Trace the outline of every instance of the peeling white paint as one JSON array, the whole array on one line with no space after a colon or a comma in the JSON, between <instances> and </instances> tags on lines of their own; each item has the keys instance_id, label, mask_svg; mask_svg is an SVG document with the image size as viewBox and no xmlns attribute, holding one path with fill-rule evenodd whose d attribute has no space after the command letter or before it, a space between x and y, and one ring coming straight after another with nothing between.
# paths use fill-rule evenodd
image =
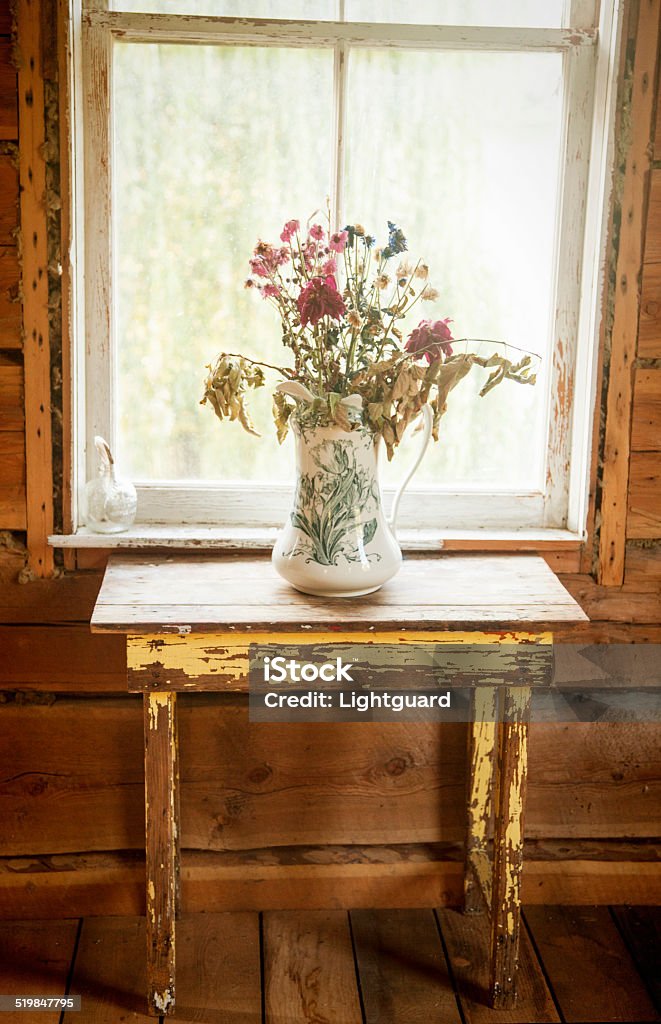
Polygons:
<instances>
[{"instance_id":1,"label":"peeling white paint","mask_svg":"<svg viewBox=\"0 0 661 1024\"><path fill-rule=\"evenodd\" d=\"M165 989L163 993L154 992L152 997L153 1005L162 1013L168 1013L170 1007L174 1005L174 993L173 988L169 987Z\"/></svg>"}]
</instances>

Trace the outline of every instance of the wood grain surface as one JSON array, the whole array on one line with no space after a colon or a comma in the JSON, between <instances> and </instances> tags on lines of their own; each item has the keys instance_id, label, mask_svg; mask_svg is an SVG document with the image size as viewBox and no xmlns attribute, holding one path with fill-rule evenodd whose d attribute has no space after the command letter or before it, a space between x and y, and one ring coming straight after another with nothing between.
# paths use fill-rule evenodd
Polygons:
<instances>
[{"instance_id":1,"label":"wood grain surface","mask_svg":"<svg viewBox=\"0 0 661 1024\"><path fill-rule=\"evenodd\" d=\"M661 452L636 452L631 454L629 484L629 504L627 524L628 537L634 539L654 539L661 538L661 504L659 500L661 485ZM657 596L656 613L658 619L660 606Z\"/></svg>"},{"instance_id":2,"label":"wood grain surface","mask_svg":"<svg viewBox=\"0 0 661 1024\"><path fill-rule=\"evenodd\" d=\"M0 41L0 140L18 140L18 121L16 97L17 85L16 69L12 59L11 40L3 37ZM11 13L8 5L4 6L0 15L0 31L9 29L11 20Z\"/></svg>"},{"instance_id":3,"label":"wood grain surface","mask_svg":"<svg viewBox=\"0 0 661 1024\"><path fill-rule=\"evenodd\" d=\"M614 906L612 910L613 917L623 938L633 958L637 971L643 979L656 1006L661 1008L661 972L659 972L659 962L661 950L661 906Z\"/></svg>"},{"instance_id":4,"label":"wood grain surface","mask_svg":"<svg viewBox=\"0 0 661 1024\"><path fill-rule=\"evenodd\" d=\"M177 1008L174 1020L180 1024L262 1024L261 1001L260 934L259 916L255 911L229 914L207 913L183 916L177 923Z\"/></svg>"},{"instance_id":5,"label":"wood grain surface","mask_svg":"<svg viewBox=\"0 0 661 1024\"><path fill-rule=\"evenodd\" d=\"M635 1022L659 1021L659 1016L649 996L641 985L632 959L606 907L570 907L538 906L526 909L525 916L563 1016L569 1024L615 1020ZM581 985L576 985L576 971L580 971Z\"/></svg>"},{"instance_id":6,"label":"wood grain surface","mask_svg":"<svg viewBox=\"0 0 661 1024\"><path fill-rule=\"evenodd\" d=\"M319 599L300 594L277 576L269 560L263 557L224 557L181 554L157 558L115 555L110 558L92 619L92 629L137 633L200 631L243 628L274 633L285 630L305 632L312 626L342 632L368 628L374 630L478 628L483 625L521 628L534 624L584 621L585 615L542 558L534 555L450 555L406 560L400 573L379 591L362 599Z\"/></svg>"},{"instance_id":7,"label":"wood grain surface","mask_svg":"<svg viewBox=\"0 0 661 1024\"><path fill-rule=\"evenodd\" d=\"M182 823L184 847L203 851L311 844L454 841L462 839L466 812L465 786L466 727L458 724L361 724L249 723L247 708L210 694L178 697L182 783ZM142 849L144 827L142 704L140 696L108 699L57 699L54 703L0 702L0 817L6 824L0 832L0 856L18 856L108 850ZM661 778L658 725L579 722L531 725L527 833L530 838L624 838L657 836Z\"/></svg>"},{"instance_id":8,"label":"wood grain surface","mask_svg":"<svg viewBox=\"0 0 661 1024\"><path fill-rule=\"evenodd\" d=\"M632 451L661 451L661 368L655 369L638 369L636 373L632 424L631 443Z\"/></svg>"},{"instance_id":9,"label":"wood grain surface","mask_svg":"<svg viewBox=\"0 0 661 1024\"><path fill-rule=\"evenodd\" d=\"M340 911L276 912L264 913L263 921L265 957L264 969L265 1013L266 1024L320 1024L327 1021L336 1024L364 1024L357 989L356 976L349 923L346 914Z\"/></svg>"},{"instance_id":10,"label":"wood grain surface","mask_svg":"<svg viewBox=\"0 0 661 1024\"><path fill-rule=\"evenodd\" d=\"M21 306L18 300L19 292L20 268L16 249L12 246L0 246L0 348L4 350L20 350L22 346L21 329L22 325Z\"/></svg>"},{"instance_id":11,"label":"wood grain surface","mask_svg":"<svg viewBox=\"0 0 661 1024\"><path fill-rule=\"evenodd\" d=\"M28 561L33 575L46 578L54 572L53 550L46 539L53 531L54 514L53 497L53 463L51 409L51 369L48 266L48 229L45 196L46 184L45 84L42 73L49 46L45 3L28 0L16 0L17 35L20 40L18 78L20 214L22 229L22 276L25 394L25 423Z\"/></svg>"},{"instance_id":12,"label":"wood grain surface","mask_svg":"<svg viewBox=\"0 0 661 1024\"><path fill-rule=\"evenodd\" d=\"M179 792L179 778L176 709L176 694L153 694L144 697L145 808L146 826L146 880L147 982L150 1005L154 1014L171 1013L175 998L175 923L179 886L180 831L178 810Z\"/></svg>"},{"instance_id":13,"label":"wood grain surface","mask_svg":"<svg viewBox=\"0 0 661 1024\"><path fill-rule=\"evenodd\" d=\"M184 850L182 868L182 899L185 912L210 912L294 908L309 909L402 908L462 905L463 856L459 844L368 846L293 847L219 853ZM26 857L0 858L0 918L7 919L18 913L24 919L65 918L75 915L145 915L144 855L132 850L106 853L45 855ZM621 841L531 841L526 842L523 884L523 902L582 905L625 903L661 904L661 854L656 844Z\"/></svg>"},{"instance_id":14,"label":"wood grain surface","mask_svg":"<svg viewBox=\"0 0 661 1024\"><path fill-rule=\"evenodd\" d=\"M12 157L7 155L0 155L0 245L11 247L15 246L14 234L19 222L19 212L18 208L19 196L19 188L18 169ZM7 45L5 52L10 53Z\"/></svg>"},{"instance_id":15,"label":"wood grain surface","mask_svg":"<svg viewBox=\"0 0 661 1024\"><path fill-rule=\"evenodd\" d=\"M69 971L75 948L78 926L77 920L0 923L0 992L4 995L45 995L62 996L66 994ZM31 1013L32 1011L3 1012L1 1016L3 1024L26 1024L31 1017L41 1024L59 1024L62 1010Z\"/></svg>"},{"instance_id":16,"label":"wood grain surface","mask_svg":"<svg viewBox=\"0 0 661 1024\"><path fill-rule=\"evenodd\" d=\"M661 171L650 171L652 154L650 140L654 125L655 89L659 52L659 31L661 8L658 0L648 0L627 10L630 39L635 37L635 45L626 48L630 63L628 69L627 131L621 130L621 147L617 157L622 163L618 197L621 214L617 235L618 240L611 288L612 316L609 325L609 359L601 476L601 494L598 567L600 584L617 587L623 581L626 538L631 535L628 520L628 491L632 408L638 326L641 303L641 279L644 256L648 263L660 258L658 244L661 239L650 227L657 220L655 211L661 191ZM645 247L646 214L648 231Z\"/></svg>"},{"instance_id":17,"label":"wood grain surface","mask_svg":"<svg viewBox=\"0 0 661 1024\"><path fill-rule=\"evenodd\" d=\"M74 1010L64 1014L63 1024L80 1024L82 1016L86 1024L118 1024L129 1021L133 1024L155 1024L155 1018L148 1015L146 995L145 917L92 917L83 922L71 983L71 992L80 995L84 1014Z\"/></svg>"},{"instance_id":18,"label":"wood grain surface","mask_svg":"<svg viewBox=\"0 0 661 1024\"><path fill-rule=\"evenodd\" d=\"M433 911L429 910L358 910L351 913L352 930L366 1024L383 1024L387 1021L411 1024L426 1024L438 1020L446 1024L463 1024L459 1011Z\"/></svg>"},{"instance_id":19,"label":"wood grain surface","mask_svg":"<svg viewBox=\"0 0 661 1024\"><path fill-rule=\"evenodd\" d=\"M639 325L637 354L639 359L654 359L661 358L661 262L657 263L646 263L643 270L641 307ZM655 228L661 235L661 223ZM661 111L661 101L658 101L658 110ZM659 145L661 149L661 132Z\"/></svg>"},{"instance_id":20,"label":"wood grain surface","mask_svg":"<svg viewBox=\"0 0 661 1024\"><path fill-rule=\"evenodd\" d=\"M493 1010L488 1006L489 974L489 939L485 919L462 914L454 910L440 909L436 911L445 941L449 963L454 975L466 1024L541 1024L560 1020L542 971L525 930L521 933L519 979L517 1004L513 1008Z\"/></svg>"}]
</instances>

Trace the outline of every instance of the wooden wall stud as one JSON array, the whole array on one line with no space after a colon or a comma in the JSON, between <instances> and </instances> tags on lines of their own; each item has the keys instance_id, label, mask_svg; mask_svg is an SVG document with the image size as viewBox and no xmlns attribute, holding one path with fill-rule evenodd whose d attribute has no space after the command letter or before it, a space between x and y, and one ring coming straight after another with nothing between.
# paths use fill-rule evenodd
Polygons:
<instances>
[{"instance_id":1,"label":"wooden wall stud","mask_svg":"<svg viewBox=\"0 0 661 1024\"><path fill-rule=\"evenodd\" d=\"M615 276L615 303L612 330L604 448L599 553L599 582L608 586L619 586L623 582L626 539L631 422L637 337L641 294L640 279L643 259L645 196L651 163L651 154L649 144L654 106L654 85L656 78L661 0L640 0L633 73L632 93L629 115L632 127L631 145L627 154L622 193L620 234Z\"/></svg>"},{"instance_id":2,"label":"wooden wall stud","mask_svg":"<svg viewBox=\"0 0 661 1024\"><path fill-rule=\"evenodd\" d=\"M28 565L34 575L44 577L52 574L54 566L53 553L46 538L53 532L52 463L48 294L47 216L46 207L46 167L43 149L45 141L42 18L42 0L18 0L16 11L20 62L18 77L19 95L19 150L20 212L22 236L22 260L26 435L26 460Z\"/></svg>"}]
</instances>

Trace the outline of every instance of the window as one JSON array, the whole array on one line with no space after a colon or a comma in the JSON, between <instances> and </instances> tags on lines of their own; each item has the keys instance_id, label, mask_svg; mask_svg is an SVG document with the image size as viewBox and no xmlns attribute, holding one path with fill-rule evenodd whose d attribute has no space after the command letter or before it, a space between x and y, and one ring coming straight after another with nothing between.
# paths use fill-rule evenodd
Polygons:
<instances>
[{"instance_id":1,"label":"window","mask_svg":"<svg viewBox=\"0 0 661 1024\"><path fill-rule=\"evenodd\" d=\"M536 388L505 384L482 400L477 370L455 390L440 430L402 504L402 526L583 529L604 221L617 26L614 0L602 0L599 26L594 2L547 0L301 0L113 0L112 5L83 0L74 140L84 200L78 266L86 306L78 355L78 473L81 481L93 470L93 435L108 437L123 469L138 485L141 522L280 525L288 509L294 452L277 444L266 389L250 404L262 439L244 434L238 424L221 424L199 403L204 367L222 349L280 361L279 323L272 309L242 287L256 238L276 238L287 218L305 219L329 197L336 224L361 222L380 239L391 219L405 230L411 251L431 265L430 280L442 294L431 315L452 317L459 336L498 339L542 357ZM383 470L387 491L403 474L415 436Z\"/></svg>"}]
</instances>

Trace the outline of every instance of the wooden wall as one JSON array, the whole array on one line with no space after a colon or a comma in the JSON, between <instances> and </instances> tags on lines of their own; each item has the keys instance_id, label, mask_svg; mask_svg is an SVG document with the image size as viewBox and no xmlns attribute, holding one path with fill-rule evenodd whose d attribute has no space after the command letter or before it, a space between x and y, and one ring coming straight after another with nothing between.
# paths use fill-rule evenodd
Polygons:
<instances>
[{"instance_id":1,"label":"wooden wall","mask_svg":"<svg viewBox=\"0 0 661 1024\"><path fill-rule=\"evenodd\" d=\"M11 24L8 5L4 5L0 17L0 454L0 529L24 530L26 526L25 459L22 347L21 336L22 322L19 298L19 260L17 232L19 219L18 142L17 75L12 61Z\"/></svg>"},{"instance_id":2,"label":"wooden wall","mask_svg":"<svg viewBox=\"0 0 661 1024\"><path fill-rule=\"evenodd\" d=\"M16 236L20 209L17 165L18 85L11 55L10 23L6 10L0 18L0 531L0 759L0 916L141 912L142 722L139 699L125 694L123 645L118 638L91 636L88 623L101 576L97 569L77 570L44 579L26 547L27 519L22 340L36 313L24 273L25 304L18 304L20 239ZM271 905L406 904L451 901L458 898L464 785L465 728L458 726L248 726L246 710L232 698L183 699L181 716L184 895L188 907L204 908ZM527 834L530 838L525 894L528 901L651 901L661 899L661 869L657 845L661 784L661 751L656 727L626 724L533 726ZM550 556L565 584L593 619L589 626L564 633L564 639L660 642L661 503L661 132L659 128L647 204L644 268L630 429L631 448L624 576L620 585L598 584L589 571L593 552ZM33 223L19 224L23 243L33 235Z\"/></svg>"},{"instance_id":3,"label":"wooden wall","mask_svg":"<svg viewBox=\"0 0 661 1024\"><path fill-rule=\"evenodd\" d=\"M661 102L657 102L655 135L646 224L640 320L637 342L632 418L627 537L630 541L657 542L661 539Z\"/></svg>"}]
</instances>

